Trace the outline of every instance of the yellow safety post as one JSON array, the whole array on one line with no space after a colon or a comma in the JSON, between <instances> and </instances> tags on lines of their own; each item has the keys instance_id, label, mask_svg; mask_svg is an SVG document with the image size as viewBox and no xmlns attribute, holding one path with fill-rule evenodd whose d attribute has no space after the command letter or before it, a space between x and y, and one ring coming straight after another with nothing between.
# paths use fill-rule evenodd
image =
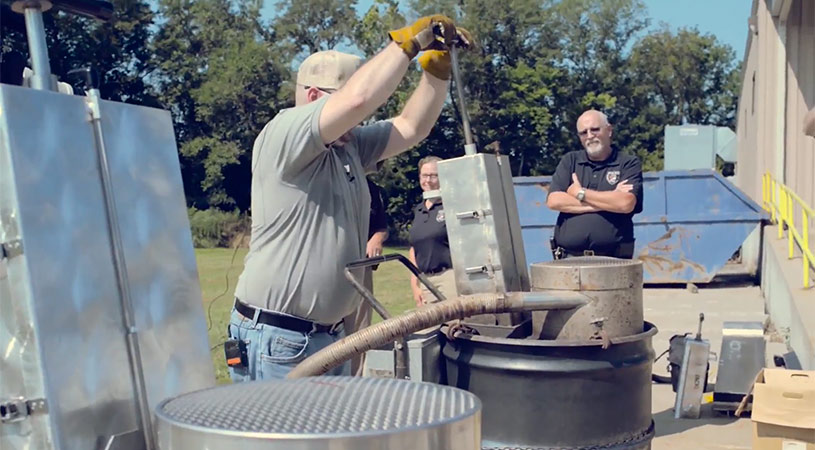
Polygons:
<instances>
[{"instance_id":1,"label":"yellow safety post","mask_svg":"<svg viewBox=\"0 0 815 450\"><path fill-rule=\"evenodd\" d=\"M803 243L803 280L804 288L809 288L809 259L808 257L809 249L808 229L809 231L808 218L808 213L806 208L802 208Z\"/></svg>"},{"instance_id":2,"label":"yellow safety post","mask_svg":"<svg viewBox=\"0 0 815 450\"><path fill-rule=\"evenodd\" d=\"M781 239L783 238L783 227L785 219L785 213L786 209L785 204L785 196L781 191L783 188L779 185L778 201L779 205L778 218L778 238Z\"/></svg>"},{"instance_id":3,"label":"yellow safety post","mask_svg":"<svg viewBox=\"0 0 815 450\"><path fill-rule=\"evenodd\" d=\"M792 194L790 193L789 189L786 189L787 201L787 210L788 232L788 258L791 259L794 257L794 243L795 239L794 220L794 215Z\"/></svg>"}]
</instances>

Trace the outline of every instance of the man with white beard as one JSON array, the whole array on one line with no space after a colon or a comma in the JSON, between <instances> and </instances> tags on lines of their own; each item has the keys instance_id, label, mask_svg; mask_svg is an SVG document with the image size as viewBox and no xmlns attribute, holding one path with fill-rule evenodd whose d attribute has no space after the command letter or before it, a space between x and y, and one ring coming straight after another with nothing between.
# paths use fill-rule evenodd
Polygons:
<instances>
[{"instance_id":1,"label":"man with white beard","mask_svg":"<svg viewBox=\"0 0 815 450\"><path fill-rule=\"evenodd\" d=\"M587 110L577 119L577 133L584 150L570 152L563 156L552 178L547 199L547 207L560 212L551 243L555 259L578 256L595 255L632 259L634 250L633 215L642 211L642 174L641 163L637 157L623 154L611 145L612 129L605 114L595 110Z\"/></svg>"}]
</instances>

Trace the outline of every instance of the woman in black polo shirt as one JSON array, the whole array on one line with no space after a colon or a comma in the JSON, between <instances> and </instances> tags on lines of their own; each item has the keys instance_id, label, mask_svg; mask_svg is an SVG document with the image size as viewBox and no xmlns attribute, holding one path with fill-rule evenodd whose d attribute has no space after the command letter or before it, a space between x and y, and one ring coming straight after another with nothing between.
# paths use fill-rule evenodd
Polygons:
<instances>
[{"instance_id":1,"label":"woman in black polo shirt","mask_svg":"<svg viewBox=\"0 0 815 450\"><path fill-rule=\"evenodd\" d=\"M422 200L414 209L414 216L410 231L410 259L429 280L447 299L454 298L457 294L451 260L443 206L440 199L434 200ZM442 159L434 156L428 156L419 161L420 185L423 191L438 190L439 186L437 163ZM414 299L418 306L438 301L435 296L420 283L417 277L413 276L410 280Z\"/></svg>"}]
</instances>

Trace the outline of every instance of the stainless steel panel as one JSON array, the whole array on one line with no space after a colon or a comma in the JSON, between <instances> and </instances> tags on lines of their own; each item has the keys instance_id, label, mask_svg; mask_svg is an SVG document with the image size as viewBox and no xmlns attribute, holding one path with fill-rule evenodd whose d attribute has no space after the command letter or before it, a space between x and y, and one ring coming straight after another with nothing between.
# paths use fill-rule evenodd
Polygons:
<instances>
[{"instance_id":1,"label":"stainless steel panel","mask_svg":"<svg viewBox=\"0 0 815 450\"><path fill-rule=\"evenodd\" d=\"M22 254L9 259L0 257L0 354L0 402L16 397L31 398L45 398L45 385L32 308L29 276L26 266L26 255ZM24 89L0 85L0 244L18 242L21 237L18 224L17 191L14 181L10 147L11 138L8 132L8 110L5 93L9 90ZM38 415L13 424L0 424L0 449L49 449L53 447L48 415Z\"/></svg>"},{"instance_id":2,"label":"stainless steel panel","mask_svg":"<svg viewBox=\"0 0 815 450\"><path fill-rule=\"evenodd\" d=\"M512 249L517 270L518 282L518 290L527 292L530 288L530 278L527 265L527 260L524 247L520 222L520 218L513 181L510 162L508 156L499 156L497 159L502 186L503 196L509 230Z\"/></svg>"},{"instance_id":3,"label":"stainless steel panel","mask_svg":"<svg viewBox=\"0 0 815 450\"><path fill-rule=\"evenodd\" d=\"M520 227L517 217L517 210L512 189L505 190L501 167L495 155L477 154L439 162L438 166L442 196L445 208L445 218L458 291L459 295L528 290L528 274L525 262L516 264L526 259L515 253L515 247L521 245ZM507 193L511 193L508 200L514 204L507 204ZM508 170L508 166L504 165L504 171ZM513 244L513 238L519 240Z\"/></svg>"},{"instance_id":4,"label":"stainless steel panel","mask_svg":"<svg viewBox=\"0 0 815 450\"><path fill-rule=\"evenodd\" d=\"M685 349L674 408L674 418L699 418L701 414L701 405L705 387L710 346L709 341L686 338Z\"/></svg>"},{"instance_id":5,"label":"stainless steel panel","mask_svg":"<svg viewBox=\"0 0 815 450\"><path fill-rule=\"evenodd\" d=\"M102 127L108 158L123 245L130 290L142 357L149 404L152 411L161 400L183 393L212 386L215 382L200 289L171 117L167 111L107 101L101 101Z\"/></svg>"},{"instance_id":6,"label":"stainless steel panel","mask_svg":"<svg viewBox=\"0 0 815 450\"><path fill-rule=\"evenodd\" d=\"M424 330L405 337L408 349L408 360L409 376L411 380L428 382L439 383L442 377L440 366L441 347L437 327L430 331ZM395 355L392 343L384 347L366 352L363 371L363 376L386 378L395 376Z\"/></svg>"},{"instance_id":7,"label":"stainless steel panel","mask_svg":"<svg viewBox=\"0 0 815 450\"><path fill-rule=\"evenodd\" d=\"M98 439L138 427L132 402L133 390L121 324L121 316L107 236L107 228L91 129L86 120L83 98L44 91L2 86L3 129L6 134L17 198L11 208L15 209L25 256L9 259L9 275L12 280L12 303L28 302L36 338L35 344L21 351L41 354L42 367L25 367L24 376L43 377L55 449L94 448ZM25 258L25 264L16 264L18 258Z\"/></svg>"},{"instance_id":8,"label":"stainless steel panel","mask_svg":"<svg viewBox=\"0 0 815 450\"><path fill-rule=\"evenodd\" d=\"M387 449L392 450L472 450L481 448L480 419L482 405L476 396L463 390L435 384L393 379L349 377L313 377L309 378L233 384L183 395L162 403L156 410L159 446L164 450L215 448L220 449L355 450Z\"/></svg>"},{"instance_id":9,"label":"stainless steel panel","mask_svg":"<svg viewBox=\"0 0 815 450\"><path fill-rule=\"evenodd\" d=\"M0 222L6 240L20 237L24 254L7 259L7 278L0 281L0 372L0 399L17 395L46 398L49 412L11 426L0 424L0 447L7 448L95 448L115 435L126 435L138 427L137 410L115 275L96 150L83 98L10 86L0 86ZM102 122L112 177L136 318L136 330L142 350L148 394L152 406L167 397L214 384L206 331L171 124L167 112L103 101Z\"/></svg>"}]
</instances>

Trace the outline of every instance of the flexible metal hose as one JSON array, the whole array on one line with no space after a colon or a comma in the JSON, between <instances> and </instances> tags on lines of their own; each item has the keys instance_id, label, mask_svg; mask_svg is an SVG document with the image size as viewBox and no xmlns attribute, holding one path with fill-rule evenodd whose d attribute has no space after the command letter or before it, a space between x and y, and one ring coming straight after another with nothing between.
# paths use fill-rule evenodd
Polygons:
<instances>
[{"instance_id":1,"label":"flexible metal hose","mask_svg":"<svg viewBox=\"0 0 815 450\"><path fill-rule=\"evenodd\" d=\"M415 311L391 318L346 337L321 350L300 363L286 376L290 379L321 375L340 365L357 355L372 349L384 346L399 337L406 336L414 332L452 320L465 318L476 315L541 310L570 309L582 306L589 302L590 298L578 292L568 291L549 291L545 292L517 292L501 294L479 294L468 296L462 296L427 306Z\"/></svg>"}]
</instances>

